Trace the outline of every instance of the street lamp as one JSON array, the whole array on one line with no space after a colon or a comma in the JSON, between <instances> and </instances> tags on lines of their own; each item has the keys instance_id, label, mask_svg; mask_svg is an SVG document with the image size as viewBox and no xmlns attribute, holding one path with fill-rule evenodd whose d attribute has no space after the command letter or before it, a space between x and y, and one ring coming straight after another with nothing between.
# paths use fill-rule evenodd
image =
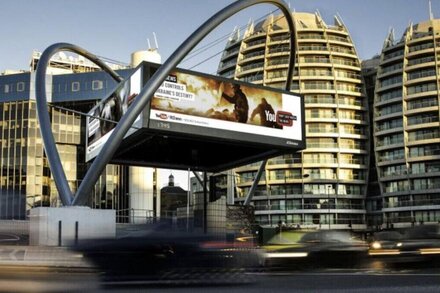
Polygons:
<instances>
[{"instance_id":1,"label":"street lamp","mask_svg":"<svg viewBox=\"0 0 440 293\"><path fill-rule=\"evenodd\" d=\"M286 170L284 178L285 183L284 186L285 204L284 202L285 208L285 223L287 227L287 170Z\"/></svg>"},{"instance_id":2,"label":"street lamp","mask_svg":"<svg viewBox=\"0 0 440 293\"><path fill-rule=\"evenodd\" d=\"M332 187L332 185L327 185L327 190L326 188L327 193L327 197L328 211L328 216L327 214L328 220L328 226L329 230L331 229L330 216L330 190Z\"/></svg>"}]
</instances>

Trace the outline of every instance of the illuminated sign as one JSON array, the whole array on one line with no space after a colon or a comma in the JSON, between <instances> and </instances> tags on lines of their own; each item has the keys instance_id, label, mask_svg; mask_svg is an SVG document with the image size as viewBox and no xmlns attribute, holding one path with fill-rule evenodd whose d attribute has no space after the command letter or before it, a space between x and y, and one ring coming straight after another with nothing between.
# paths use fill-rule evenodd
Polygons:
<instances>
[{"instance_id":1,"label":"illuminated sign","mask_svg":"<svg viewBox=\"0 0 440 293\"><path fill-rule=\"evenodd\" d=\"M177 70L170 74L157 91L152 99L148 127L152 129L159 129L167 131L187 132L188 128L173 127L173 124L178 124L197 127L210 131L202 131L203 135L217 137L223 131L229 132L229 138L233 138L282 146L299 146L303 139L303 108L300 96L290 93L216 78L209 76L185 72ZM199 130L192 134L200 134Z\"/></svg>"}]
</instances>

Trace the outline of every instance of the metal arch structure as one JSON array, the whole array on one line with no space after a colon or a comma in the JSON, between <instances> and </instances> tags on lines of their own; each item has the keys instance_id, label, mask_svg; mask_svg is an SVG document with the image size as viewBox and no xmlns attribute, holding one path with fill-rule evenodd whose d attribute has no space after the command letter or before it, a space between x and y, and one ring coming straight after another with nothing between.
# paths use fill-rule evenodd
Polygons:
<instances>
[{"instance_id":1,"label":"metal arch structure","mask_svg":"<svg viewBox=\"0 0 440 293\"><path fill-rule=\"evenodd\" d=\"M116 126L113 132L91 165L79 187L75 195L71 191L66 178L52 132L47 106L46 89L46 71L48 62L53 55L60 51L71 51L83 56L98 65L119 82L123 80L102 61L94 55L81 48L71 44L63 43L54 44L44 51L38 64L36 74L36 99L40 128L48 161L62 202L64 206L79 205L84 205L99 177L123 140L125 135L140 113L147 105L156 91L168 75L199 42L216 27L235 14L244 9L257 4L272 4L278 7L285 16L290 32L290 45L291 49L289 66L287 71L286 90L290 91L295 61L294 22L290 10L284 1L280 0L239 0L222 9L206 21L184 41L146 83L132 104Z\"/></svg>"},{"instance_id":2,"label":"metal arch structure","mask_svg":"<svg viewBox=\"0 0 440 293\"><path fill-rule=\"evenodd\" d=\"M63 205L67 206L71 205L74 198L74 196L69 186L60 158L51 129L50 117L47 108L46 83L46 71L51 57L60 51L68 51L76 53L85 57L100 67L110 75L118 83L124 80L106 64L93 54L77 46L66 43L57 43L47 48L41 56L37 65L36 76L36 102L41 135L43 139L46 156L47 156L50 168Z\"/></svg>"}]
</instances>

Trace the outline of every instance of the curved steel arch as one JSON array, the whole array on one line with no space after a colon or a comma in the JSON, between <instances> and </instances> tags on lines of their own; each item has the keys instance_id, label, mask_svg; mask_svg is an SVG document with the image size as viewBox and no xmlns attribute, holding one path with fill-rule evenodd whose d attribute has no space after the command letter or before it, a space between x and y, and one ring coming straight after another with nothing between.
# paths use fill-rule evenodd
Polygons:
<instances>
[{"instance_id":1,"label":"curved steel arch","mask_svg":"<svg viewBox=\"0 0 440 293\"><path fill-rule=\"evenodd\" d=\"M286 18L290 32L290 43L291 49L290 60L285 89L290 91L291 83L295 61L294 24L291 13L287 5L282 0L240 0L231 4L215 14L203 24L183 42L147 82L116 127L87 172L72 201L70 200L72 196L55 144L50 128L49 116L46 106L45 85L40 83L45 80L46 64L55 52L65 49L73 51L88 58L91 56L97 59L91 59L114 77L115 73L93 55L78 47L68 44L55 44L44 51L37 68L37 109L39 116L41 131L52 173L58 172L54 177L63 205L84 205L96 182L122 141L125 135L137 117L145 107L167 76L192 49L209 33L224 21L241 10L254 5L263 3L272 4L278 7Z\"/></svg>"},{"instance_id":2,"label":"curved steel arch","mask_svg":"<svg viewBox=\"0 0 440 293\"><path fill-rule=\"evenodd\" d=\"M110 75L115 81L120 82L123 80L121 77L95 55L77 46L66 43L57 43L47 48L41 56L37 66L36 75L36 102L39 122L45 150L49 165L63 205L71 205L74 198L74 196L68 184L64 169L63 169L51 128L49 113L47 107L46 84L46 74L47 66L53 55L60 51L68 51L76 53L85 57L100 67Z\"/></svg>"}]
</instances>

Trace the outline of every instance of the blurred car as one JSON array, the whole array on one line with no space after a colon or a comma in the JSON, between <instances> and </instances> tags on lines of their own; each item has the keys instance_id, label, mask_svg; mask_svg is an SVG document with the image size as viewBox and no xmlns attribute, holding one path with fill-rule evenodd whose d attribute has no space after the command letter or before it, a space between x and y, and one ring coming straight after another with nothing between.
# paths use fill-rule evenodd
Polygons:
<instances>
[{"instance_id":1,"label":"blurred car","mask_svg":"<svg viewBox=\"0 0 440 293\"><path fill-rule=\"evenodd\" d=\"M257 251L253 249L252 244L243 242L227 242L214 236L185 233L165 232L155 232L142 235L129 236L117 239L107 239L87 241L81 243L73 249L81 253L83 257L90 261L101 274L105 281L134 279L151 280L182 280L199 279L203 276L207 276L211 272L221 272L226 273L239 270L244 271L258 266L259 260Z\"/></svg>"},{"instance_id":2,"label":"blurred car","mask_svg":"<svg viewBox=\"0 0 440 293\"><path fill-rule=\"evenodd\" d=\"M366 242L362 240L356 235L349 231L323 230L305 233L295 245L278 246L275 250L267 249L265 256L265 265L268 267L303 267L318 266L335 267L345 266L352 267L361 263L366 258L368 250L368 246Z\"/></svg>"},{"instance_id":3,"label":"blurred car","mask_svg":"<svg viewBox=\"0 0 440 293\"><path fill-rule=\"evenodd\" d=\"M382 231L374 233L372 239L370 243L370 252L378 252L382 250L399 249L399 246L401 246L401 240L403 239L403 235L400 232L396 231Z\"/></svg>"},{"instance_id":4,"label":"blurred car","mask_svg":"<svg viewBox=\"0 0 440 293\"><path fill-rule=\"evenodd\" d=\"M393 231L386 231L378 233L374 240L370 246L369 255L376 257L382 257L383 260L390 262L403 262L426 261L438 256L440 257L440 224L428 224L426 225L420 225L401 230L401 232Z\"/></svg>"}]
</instances>

